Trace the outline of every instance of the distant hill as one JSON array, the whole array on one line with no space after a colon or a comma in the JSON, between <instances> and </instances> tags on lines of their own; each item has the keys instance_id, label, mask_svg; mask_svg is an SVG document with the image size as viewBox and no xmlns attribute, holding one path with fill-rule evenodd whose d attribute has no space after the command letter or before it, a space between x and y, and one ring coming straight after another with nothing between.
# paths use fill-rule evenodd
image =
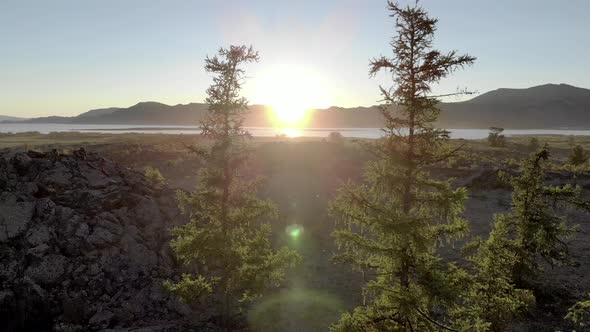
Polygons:
<instances>
[{"instance_id":1,"label":"distant hill","mask_svg":"<svg viewBox=\"0 0 590 332\"><path fill-rule=\"evenodd\" d=\"M525 89L499 89L485 93L468 101L453 103L442 103L439 107L443 110L437 125L446 128L486 128L493 126L516 129L555 129L559 128L582 129L590 129L590 90L563 84L547 84ZM141 102L128 108L109 108L92 110L75 117L49 117L29 119L21 122L27 123L102 124L153 125L196 125L207 111L207 105L202 103L179 104L173 106L155 102ZM307 126L314 128L358 127L382 127L382 119L376 106L351 108L333 107L315 110ZM251 112L245 122L245 126L258 126L263 127L272 125L266 113L266 107L262 105L250 105Z\"/></svg>"},{"instance_id":2,"label":"distant hill","mask_svg":"<svg viewBox=\"0 0 590 332\"><path fill-rule=\"evenodd\" d=\"M85 113L87 116L79 116L72 119L72 123L111 124L126 124L149 125L170 125L193 124L197 123L195 119L201 117L207 109L207 105L194 103L183 105L181 104L172 106L156 102L141 102L128 108L116 108L96 110Z\"/></svg>"},{"instance_id":3,"label":"distant hill","mask_svg":"<svg viewBox=\"0 0 590 332\"><path fill-rule=\"evenodd\" d=\"M5 121L10 121L15 122L27 120L28 119L22 118L17 117L9 116L0 115L0 122Z\"/></svg>"},{"instance_id":4,"label":"distant hill","mask_svg":"<svg viewBox=\"0 0 590 332\"><path fill-rule=\"evenodd\" d=\"M443 104L441 108L445 111L440 116L440 125L449 128L483 128L491 126L497 126L507 128L534 128L538 129L545 128L590 128L590 90L576 87L565 84L547 84L524 89L499 89L488 92L465 102Z\"/></svg>"},{"instance_id":5,"label":"distant hill","mask_svg":"<svg viewBox=\"0 0 590 332\"><path fill-rule=\"evenodd\" d=\"M88 111L77 116L77 118L84 118L95 117L113 113L116 111L120 110L122 108L114 107L110 107L112 108L97 109Z\"/></svg>"}]
</instances>

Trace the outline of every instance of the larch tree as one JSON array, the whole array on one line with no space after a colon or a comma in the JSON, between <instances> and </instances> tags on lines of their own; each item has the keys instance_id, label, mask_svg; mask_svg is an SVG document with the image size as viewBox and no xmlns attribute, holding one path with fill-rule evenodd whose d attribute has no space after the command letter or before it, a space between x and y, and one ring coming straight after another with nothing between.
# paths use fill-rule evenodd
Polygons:
<instances>
[{"instance_id":1,"label":"larch tree","mask_svg":"<svg viewBox=\"0 0 590 332\"><path fill-rule=\"evenodd\" d=\"M192 302L207 294L213 293L220 306L220 324L223 329L230 330L236 327L236 316L243 310L243 305L261 296L269 289L278 286L285 276L286 269L296 264L301 259L297 253L287 248L274 250L270 239L271 233L270 221L278 216L272 201L258 199L256 193L260 179L248 179L244 172L249 155L247 141L251 136L243 127L244 117L248 111L246 98L239 95L244 79L244 64L259 61L259 55L252 47L232 46L228 49L221 48L216 56L205 58L205 69L214 75L212 84L207 91L208 112L201 122L202 135L210 142L206 147L192 148L204 161L204 166L200 171L199 182L194 192L179 192L179 205L182 211L190 217L189 223L172 229L173 239L170 244L180 262L200 266L200 273L184 274L178 283L167 282L165 286L188 302Z\"/></svg>"},{"instance_id":2,"label":"larch tree","mask_svg":"<svg viewBox=\"0 0 590 332\"><path fill-rule=\"evenodd\" d=\"M514 190L512 196L512 209L510 213L496 217L495 228L507 229L506 234L511 243L515 255L513 274L514 281L521 286L528 286L540 272L539 258L551 265L567 264L571 262L566 240L575 230L575 226L571 225L565 213L566 208L574 208L590 212L590 204L581 198L581 188L570 185L558 186L545 185L545 180L550 154L546 146L523 161L523 172L518 176L511 176L503 174L505 181L511 184Z\"/></svg>"},{"instance_id":3,"label":"larch tree","mask_svg":"<svg viewBox=\"0 0 590 332\"><path fill-rule=\"evenodd\" d=\"M575 166L579 166L587 163L588 161L588 153L584 151L584 149L581 145L577 144L573 145L572 149L568 158L568 164Z\"/></svg>"},{"instance_id":4,"label":"larch tree","mask_svg":"<svg viewBox=\"0 0 590 332\"><path fill-rule=\"evenodd\" d=\"M513 280L513 273L518 257L518 246L509 237L510 230L507 226L505 217L501 215L496 215L494 226L487 239L477 239L464 248L472 272L469 276L469 280L464 285L465 293L461 294L463 304L453 309L452 315L453 319L453 324L458 330L483 332L484 331L505 331L508 326L514 319L523 314L534 304L535 298L532 291L517 287Z\"/></svg>"},{"instance_id":5,"label":"larch tree","mask_svg":"<svg viewBox=\"0 0 590 332\"><path fill-rule=\"evenodd\" d=\"M452 154L445 144L449 137L449 132L433 127L439 113L437 97L431 95L431 87L455 70L474 63L475 57L459 54L455 51L443 53L432 48L437 21L418 5L402 7L388 0L388 8L394 20L397 34L392 40L393 58L374 58L370 64L370 76L384 70L392 76L393 84L391 88L379 87L385 103L380 109L385 121L384 137L367 146L376 159L367 164L364 183L344 185L331 205L331 212L341 227L332 234L341 251L334 260L347 263L371 277L364 289L368 302L345 315L332 328L336 331L424 331L450 329L447 311L453 306L460 291L462 281L467 279L466 273L453 264L443 263L436 250L441 243L464 235L468 230L467 222L461 216L466 198L465 188L452 189L450 181L437 181L430 177L426 167L444 160Z\"/></svg>"},{"instance_id":6,"label":"larch tree","mask_svg":"<svg viewBox=\"0 0 590 332\"><path fill-rule=\"evenodd\" d=\"M590 205L580 197L581 189L568 184L563 186L551 186L545 185L547 162L550 156L546 145L523 161L523 173L517 176L500 173L502 179L513 186L511 213L495 215L493 228L486 240L477 239L466 248L468 253L467 257L472 266L473 273L466 284L468 292L461 295L464 301L463 305L454 309L455 326L460 326L470 331L505 331L508 324L516 317L524 313L535 301L534 291L538 286L538 278L542 269L538 263L542 259L552 266L571 262L566 239L575 230L563 213L564 208L573 207L588 211Z\"/></svg>"}]
</instances>

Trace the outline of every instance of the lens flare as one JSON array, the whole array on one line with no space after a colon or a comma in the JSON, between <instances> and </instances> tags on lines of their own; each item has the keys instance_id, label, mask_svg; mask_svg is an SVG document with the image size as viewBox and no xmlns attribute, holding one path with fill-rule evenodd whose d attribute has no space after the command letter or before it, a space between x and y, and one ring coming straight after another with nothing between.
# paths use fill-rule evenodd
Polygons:
<instances>
[{"instance_id":1,"label":"lens flare","mask_svg":"<svg viewBox=\"0 0 590 332\"><path fill-rule=\"evenodd\" d=\"M288 226L285 231L289 237L296 240L297 239L303 235L304 229L301 225L294 224Z\"/></svg>"}]
</instances>

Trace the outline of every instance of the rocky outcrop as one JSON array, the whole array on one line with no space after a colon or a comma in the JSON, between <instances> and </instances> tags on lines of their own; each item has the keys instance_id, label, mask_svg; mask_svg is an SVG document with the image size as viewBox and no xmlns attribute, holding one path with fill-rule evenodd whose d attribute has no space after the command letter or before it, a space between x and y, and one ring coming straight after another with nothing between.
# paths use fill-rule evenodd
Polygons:
<instances>
[{"instance_id":1,"label":"rocky outcrop","mask_svg":"<svg viewBox=\"0 0 590 332\"><path fill-rule=\"evenodd\" d=\"M80 331L113 329L117 330L168 331L184 329L188 308L169 296L161 287L163 280L170 278L175 267L168 250L168 229L181 219L171 190L161 187L155 187L139 173L121 168L109 161L81 150L71 155L46 154L14 150L0 152L0 311L1 329L10 331L33 330Z\"/></svg>"}]
</instances>

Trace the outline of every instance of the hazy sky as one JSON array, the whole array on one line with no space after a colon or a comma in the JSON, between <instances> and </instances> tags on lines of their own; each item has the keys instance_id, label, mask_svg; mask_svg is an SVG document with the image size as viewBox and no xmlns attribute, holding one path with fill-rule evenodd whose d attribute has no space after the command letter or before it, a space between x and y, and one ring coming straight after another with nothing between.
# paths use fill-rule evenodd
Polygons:
<instances>
[{"instance_id":1,"label":"hazy sky","mask_svg":"<svg viewBox=\"0 0 590 332\"><path fill-rule=\"evenodd\" d=\"M391 54L388 43L393 33L393 20L388 16L385 0L269 0L265 1L177 0L152 1L148 0L51 0L0 0L0 114L18 116L75 115L90 109L114 106L128 107L140 101L156 101L172 104L203 101L210 77L203 69L203 58L220 47L235 43L252 44L261 53L261 62L247 67L250 80L244 92L252 103L266 103L272 97L260 91L256 82L276 68L297 68L296 72L307 74L324 97L321 102L341 106L373 105L379 98L377 84L387 81L385 74L373 80L368 77L368 58ZM589 0L550 1L546 0L424 0L420 3L440 20L435 44L442 50L458 49L478 57L477 64L444 81L435 92L451 92L464 87L484 92L501 87L525 87L547 83L564 83L590 88ZM278 80L275 85L291 84ZM293 98L301 98L293 91Z\"/></svg>"}]
</instances>

